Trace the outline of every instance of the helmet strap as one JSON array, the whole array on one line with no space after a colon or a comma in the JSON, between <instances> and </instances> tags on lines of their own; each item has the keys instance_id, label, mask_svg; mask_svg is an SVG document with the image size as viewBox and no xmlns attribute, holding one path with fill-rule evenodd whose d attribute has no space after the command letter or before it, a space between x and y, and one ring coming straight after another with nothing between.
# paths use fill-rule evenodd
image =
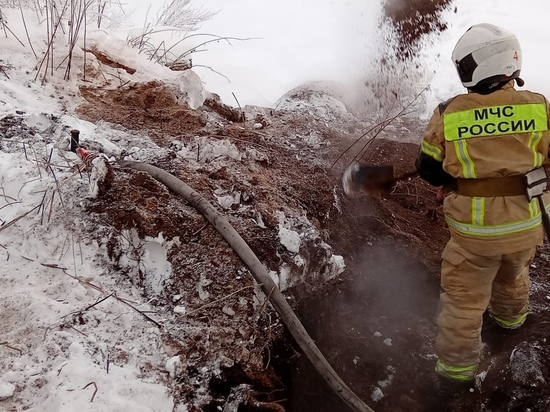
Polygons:
<instances>
[{"instance_id":1,"label":"helmet strap","mask_svg":"<svg viewBox=\"0 0 550 412\"><path fill-rule=\"evenodd\" d=\"M524 80L518 77L515 80L518 86L519 87L523 87L525 83Z\"/></svg>"},{"instance_id":2,"label":"helmet strap","mask_svg":"<svg viewBox=\"0 0 550 412\"><path fill-rule=\"evenodd\" d=\"M480 85L474 86L470 88L469 88L472 92L480 94L485 95L489 94L501 89L504 85L508 83L510 80L506 80L506 81L495 83Z\"/></svg>"}]
</instances>

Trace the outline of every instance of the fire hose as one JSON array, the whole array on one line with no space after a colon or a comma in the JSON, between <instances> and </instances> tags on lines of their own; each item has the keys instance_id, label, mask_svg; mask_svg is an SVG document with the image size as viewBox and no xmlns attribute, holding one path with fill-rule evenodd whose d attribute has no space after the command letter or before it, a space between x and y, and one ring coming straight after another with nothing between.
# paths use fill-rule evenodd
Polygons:
<instances>
[{"instance_id":1,"label":"fire hose","mask_svg":"<svg viewBox=\"0 0 550 412\"><path fill-rule=\"evenodd\" d=\"M150 164L131 161L120 161L120 165L149 173L154 178L185 199L189 204L197 209L213 226L231 246L246 265L279 315L300 348L329 386L351 410L359 412L375 412L362 401L342 380L328 362L311 338L283 295L269 275L265 268L244 240L221 214L206 200L184 182L167 172Z\"/></svg>"}]
</instances>

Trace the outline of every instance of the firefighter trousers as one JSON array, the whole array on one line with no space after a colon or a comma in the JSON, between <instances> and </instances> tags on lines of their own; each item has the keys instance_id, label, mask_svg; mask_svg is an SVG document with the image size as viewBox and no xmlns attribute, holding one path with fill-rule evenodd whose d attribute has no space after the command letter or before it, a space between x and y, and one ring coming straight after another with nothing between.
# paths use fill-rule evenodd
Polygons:
<instances>
[{"instance_id":1,"label":"firefighter trousers","mask_svg":"<svg viewBox=\"0 0 550 412\"><path fill-rule=\"evenodd\" d=\"M529 267L535 255L536 247L513 253L494 256L481 256L466 251L451 238L442 255L440 306L437 319L438 333L435 344L435 349L440 361L453 367L466 367L479 364L482 346L481 338L482 320L484 312L488 309L490 314L501 326L514 328L522 324L528 312L529 282Z\"/></svg>"}]
</instances>

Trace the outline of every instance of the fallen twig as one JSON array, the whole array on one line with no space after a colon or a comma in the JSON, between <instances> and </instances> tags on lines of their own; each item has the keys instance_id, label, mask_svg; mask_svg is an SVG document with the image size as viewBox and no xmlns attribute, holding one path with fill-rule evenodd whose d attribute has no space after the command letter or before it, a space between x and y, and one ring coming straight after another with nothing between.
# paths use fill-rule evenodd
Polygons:
<instances>
[{"instance_id":1,"label":"fallen twig","mask_svg":"<svg viewBox=\"0 0 550 412\"><path fill-rule=\"evenodd\" d=\"M41 265L46 267L58 269L62 270L66 270L67 269L56 264L40 263Z\"/></svg>"},{"instance_id":2,"label":"fallen twig","mask_svg":"<svg viewBox=\"0 0 550 412\"><path fill-rule=\"evenodd\" d=\"M396 119L407 114L407 110L429 87L429 85L422 90L408 103L395 115L385 119L377 124L373 126L360 136L344 151L339 155L331 165L328 170L330 170L334 167L337 162L361 140L375 129L379 128L374 135L368 140L354 157L351 162L353 162L362 157L370 145L379 134Z\"/></svg>"},{"instance_id":3,"label":"fallen twig","mask_svg":"<svg viewBox=\"0 0 550 412\"><path fill-rule=\"evenodd\" d=\"M207 223L202 226L202 227L192 234L192 237L197 235L198 234L205 228L210 225L208 224L210 223Z\"/></svg>"},{"instance_id":4,"label":"fallen twig","mask_svg":"<svg viewBox=\"0 0 550 412\"><path fill-rule=\"evenodd\" d=\"M57 376L59 376L61 372L65 365L66 367L67 363L63 364L57 371Z\"/></svg>"},{"instance_id":5,"label":"fallen twig","mask_svg":"<svg viewBox=\"0 0 550 412\"><path fill-rule=\"evenodd\" d=\"M87 337L89 336L84 333L80 331L73 326L71 326L71 330L72 329L81 334L87 338L89 338Z\"/></svg>"},{"instance_id":6,"label":"fallen twig","mask_svg":"<svg viewBox=\"0 0 550 412\"><path fill-rule=\"evenodd\" d=\"M78 276L72 275L66 271L69 269L64 268L60 268L58 269L63 269L64 273L68 276L76 280L81 283L89 286L101 293L104 294L106 294L106 292L100 287L93 284L92 283L79 278Z\"/></svg>"},{"instance_id":7,"label":"fallen twig","mask_svg":"<svg viewBox=\"0 0 550 412\"><path fill-rule=\"evenodd\" d=\"M232 91L232 94L235 100L236 101L241 113L241 119L244 125L245 121L245 115L243 110L235 94Z\"/></svg>"},{"instance_id":8,"label":"fallen twig","mask_svg":"<svg viewBox=\"0 0 550 412\"><path fill-rule=\"evenodd\" d=\"M2 196L4 199L8 199L14 201L12 202L17 202L17 199L14 198L5 194L5 192L4 187L0 187L0 188L2 192Z\"/></svg>"},{"instance_id":9,"label":"fallen twig","mask_svg":"<svg viewBox=\"0 0 550 412\"><path fill-rule=\"evenodd\" d=\"M2 342L1 344L0 342L0 346L4 346L15 351L18 351L21 357L22 353L22 350L19 349L12 346L7 342Z\"/></svg>"},{"instance_id":10,"label":"fallen twig","mask_svg":"<svg viewBox=\"0 0 550 412\"><path fill-rule=\"evenodd\" d=\"M83 390L87 388L91 385L92 385L96 388L95 389L90 401L91 403L93 402L98 390L98 388L95 382L89 382L83 389Z\"/></svg>"},{"instance_id":11,"label":"fallen twig","mask_svg":"<svg viewBox=\"0 0 550 412\"><path fill-rule=\"evenodd\" d=\"M0 232L6 229L14 224L18 221L25 217L29 214L41 206L39 204L23 214L13 219L9 222L0 227Z\"/></svg>"},{"instance_id":12,"label":"fallen twig","mask_svg":"<svg viewBox=\"0 0 550 412\"><path fill-rule=\"evenodd\" d=\"M19 7L24 27L29 45L36 59L38 60L38 56L35 51L34 49L30 38L23 11L23 8L21 4L21 1L19 0Z\"/></svg>"},{"instance_id":13,"label":"fallen twig","mask_svg":"<svg viewBox=\"0 0 550 412\"><path fill-rule=\"evenodd\" d=\"M10 78L6 72L3 66L0 65L0 71L5 75L7 79L11 79Z\"/></svg>"},{"instance_id":14,"label":"fallen twig","mask_svg":"<svg viewBox=\"0 0 550 412\"><path fill-rule=\"evenodd\" d=\"M82 311L86 311L92 308L101 303L109 298L115 294L113 292L105 297L99 300L95 303L87 307Z\"/></svg>"},{"instance_id":15,"label":"fallen twig","mask_svg":"<svg viewBox=\"0 0 550 412\"><path fill-rule=\"evenodd\" d=\"M214 305L222 301L226 300L230 297L242 291L247 289L254 288L254 286L247 286L240 289L212 302L210 302L206 304L187 313L187 315L190 315L195 313L207 307L213 306Z\"/></svg>"},{"instance_id":16,"label":"fallen twig","mask_svg":"<svg viewBox=\"0 0 550 412\"><path fill-rule=\"evenodd\" d=\"M270 291L263 303L258 312L260 316L262 314L273 293L276 288L276 284L275 286L274 284Z\"/></svg>"},{"instance_id":17,"label":"fallen twig","mask_svg":"<svg viewBox=\"0 0 550 412\"><path fill-rule=\"evenodd\" d=\"M126 301L120 298L115 294L113 294L114 297L121 302L127 305L137 312L139 313L145 318L156 325L158 327L161 329L164 327L159 323L147 315L142 311L136 308L132 305Z\"/></svg>"}]
</instances>

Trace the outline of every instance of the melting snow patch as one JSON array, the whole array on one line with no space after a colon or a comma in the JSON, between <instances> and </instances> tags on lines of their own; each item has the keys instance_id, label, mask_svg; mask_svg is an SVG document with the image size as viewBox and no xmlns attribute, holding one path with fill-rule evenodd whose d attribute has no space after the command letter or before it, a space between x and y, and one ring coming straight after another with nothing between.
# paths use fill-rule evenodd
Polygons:
<instances>
[{"instance_id":1,"label":"melting snow patch","mask_svg":"<svg viewBox=\"0 0 550 412\"><path fill-rule=\"evenodd\" d=\"M378 383L378 384L381 388L385 388L389 386L393 381L396 371L395 367L389 366L387 368L388 372L388 376L385 380L376 382Z\"/></svg>"},{"instance_id":2,"label":"melting snow patch","mask_svg":"<svg viewBox=\"0 0 550 412\"><path fill-rule=\"evenodd\" d=\"M207 300L210 296L210 293L204 289L205 287L210 285L212 282L211 280L207 279L205 274L201 272L200 276L200 280L198 284L197 285L197 289L199 294L199 298L203 301Z\"/></svg>"},{"instance_id":3,"label":"melting snow patch","mask_svg":"<svg viewBox=\"0 0 550 412\"><path fill-rule=\"evenodd\" d=\"M297 232L285 228L279 223L279 236L281 244L290 252L294 253L298 253L299 251L301 241L300 236Z\"/></svg>"},{"instance_id":4,"label":"melting snow patch","mask_svg":"<svg viewBox=\"0 0 550 412\"><path fill-rule=\"evenodd\" d=\"M373 390L372 394L371 392L371 399L376 402L377 402L383 399L384 398L384 394L380 388L376 387Z\"/></svg>"},{"instance_id":5,"label":"melting snow patch","mask_svg":"<svg viewBox=\"0 0 550 412\"><path fill-rule=\"evenodd\" d=\"M165 368L168 373L169 373L171 378L173 378L176 376L176 372L179 368L181 365L181 361L180 356L175 356L170 358L166 361Z\"/></svg>"},{"instance_id":6,"label":"melting snow patch","mask_svg":"<svg viewBox=\"0 0 550 412\"><path fill-rule=\"evenodd\" d=\"M523 342L515 347L510 357L510 366L512 374L512 379L517 383L523 386L537 388L546 385L546 383L542 369L542 363L538 345L525 342Z\"/></svg>"},{"instance_id":7,"label":"melting snow patch","mask_svg":"<svg viewBox=\"0 0 550 412\"><path fill-rule=\"evenodd\" d=\"M483 383L491 366L488 366L490 367L486 370L475 375L475 387L478 387L476 388L481 389Z\"/></svg>"},{"instance_id":8,"label":"melting snow patch","mask_svg":"<svg viewBox=\"0 0 550 412\"><path fill-rule=\"evenodd\" d=\"M280 289L279 281L279 275L274 271L269 271L268 273L270 277L276 285L278 285Z\"/></svg>"},{"instance_id":9,"label":"melting snow patch","mask_svg":"<svg viewBox=\"0 0 550 412\"><path fill-rule=\"evenodd\" d=\"M234 309L227 305L222 308L222 312L227 315L232 317L235 316L236 312L235 313Z\"/></svg>"},{"instance_id":10,"label":"melting snow patch","mask_svg":"<svg viewBox=\"0 0 550 412\"><path fill-rule=\"evenodd\" d=\"M335 274L340 274L344 271L346 266L345 263L343 256L339 255L332 255L329 261L329 265L331 265L335 270Z\"/></svg>"},{"instance_id":11,"label":"melting snow patch","mask_svg":"<svg viewBox=\"0 0 550 412\"><path fill-rule=\"evenodd\" d=\"M15 386L11 383L0 380L0 400L6 399L12 396L13 396L15 390Z\"/></svg>"},{"instance_id":12,"label":"melting snow patch","mask_svg":"<svg viewBox=\"0 0 550 412\"><path fill-rule=\"evenodd\" d=\"M289 287L290 275L290 269L286 264L282 264L280 269L279 276L279 288L282 292L283 291Z\"/></svg>"},{"instance_id":13,"label":"melting snow patch","mask_svg":"<svg viewBox=\"0 0 550 412\"><path fill-rule=\"evenodd\" d=\"M166 283L170 279L172 272L172 266L168 261L166 251L163 246L163 239L161 233L157 239L149 239L143 247L142 252L141 262L144 268L145 277L152 291L157 294L162 291Z\"/></svg>"},{"instance_id":14,"label":"melting snow patch","mask_svg":"<svg viewBox=\"0 0 550 412\"><path fill-rule=\"evenodd\" d=\"M91 199L97 198L100 188L100 182L104 181L108 174L108 163L104 157L101 156L96 158L92 162L93 167L90 175L90 180L88 197Z\"/></svg>"},{"instance_id":15,"label":"melting snow patch","mask_svg":"<svg viewBox=\"0 0 550 412\"><path fill-rule=\"evenodd\" d=\"M241 193L237 192L226 194L222 189L217 189L214 193L219 205L224 209L228 209L232 208L234 204L239 206L241 199Z\"/></svg>"},{"instance_id":16,"label":"melting snow patch","mask_svg":"<svg viewBox=\"0 0 550 412\"><path fill-rule=\"evenodd\" d=\"M175 307L174 307L173 311L176 313L182 314L182 315L186 314L186 308L183 306L177 306Z\"/></svg>"}]
</instances>

